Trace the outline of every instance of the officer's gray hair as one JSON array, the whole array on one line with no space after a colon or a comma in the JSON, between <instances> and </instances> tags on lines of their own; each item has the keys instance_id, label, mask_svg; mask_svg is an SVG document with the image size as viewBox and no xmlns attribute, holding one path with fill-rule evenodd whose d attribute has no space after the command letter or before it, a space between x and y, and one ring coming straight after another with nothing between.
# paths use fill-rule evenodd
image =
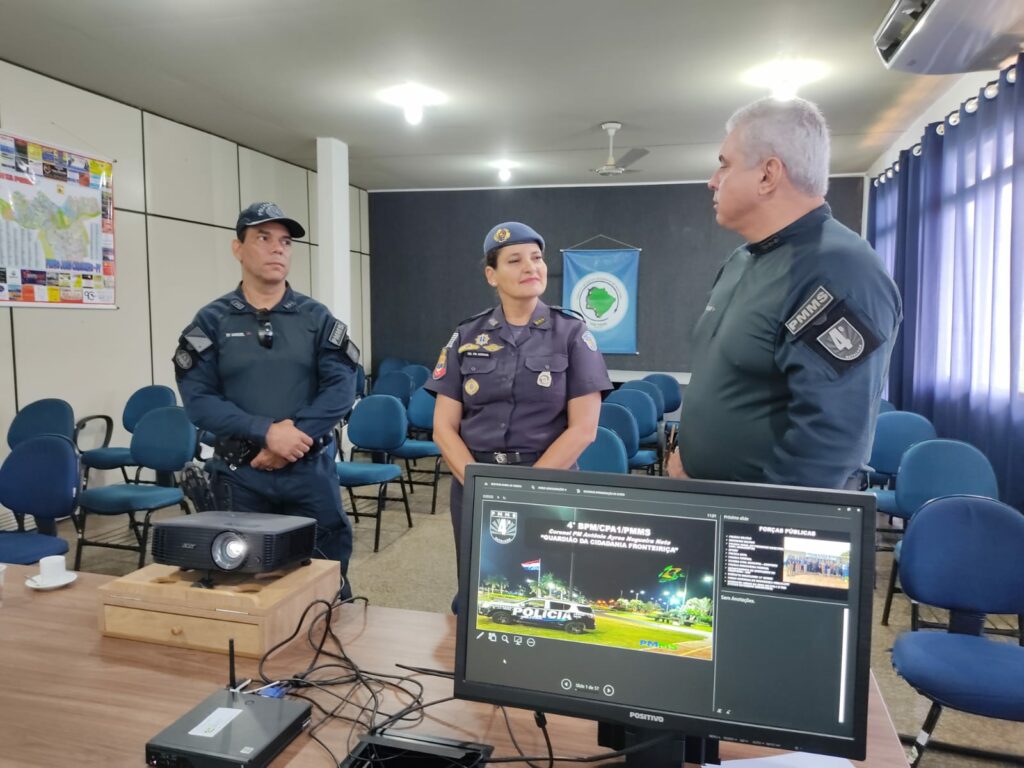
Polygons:
<instances>
[{"instance_id":1,"label":"officer's gray hair","mask_svg":"<svg viewBox=\"0 0 1024 768\"><path fill-rule=\"evenodd\" d=\"M830 154L830 142L828 128L822 113L814 103L800 98L784 101L766 97L737 110L726 123L727 134L736 131L742 153L749 164L754 165L775 156L782 162L792 183L799 191L812 196L824 196L827 191Z\"/></svg>"}]
</instances>

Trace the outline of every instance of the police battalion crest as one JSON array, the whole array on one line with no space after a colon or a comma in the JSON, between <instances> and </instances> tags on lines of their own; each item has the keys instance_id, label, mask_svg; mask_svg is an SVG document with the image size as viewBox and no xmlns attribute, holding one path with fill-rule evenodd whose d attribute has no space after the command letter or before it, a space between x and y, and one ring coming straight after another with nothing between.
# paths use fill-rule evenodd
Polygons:
<instances>
[{"instance_id":1,"label":"police battalion crest","mask_svg":"<svg viewBox=\"0 0 1024 768\"><path fill-rule=\"evenodd\" d=\"M515 540L517 533L517 512L504 510L492 509L490 512L490 518L489 529L492 540L499 544L508 544Z\"/></svg>"},{"instance_id":2,"label":"police battalion crest","mask_svg":"<svg viewBox=\"0 0 1024 768\"><path fill-rule=\"evenodd\" d=\"M851 361L860 357L865 348L865 341L864 337L845 316L839 319L823 333L817 337L817 341L834 357L843 361Z\"/></svg>"},{"instance_id":3,"label":"police battalion crest","mask_svg":"<svg viewBox=\"0 0 1024 768\"><path fill-rule=\"evenodd\" d=\"M509 239L511 235L510 231L506 228L500 228L495 232L494 237L495 241L500 242L504 242Z\"/></svg>"}]
</instances>

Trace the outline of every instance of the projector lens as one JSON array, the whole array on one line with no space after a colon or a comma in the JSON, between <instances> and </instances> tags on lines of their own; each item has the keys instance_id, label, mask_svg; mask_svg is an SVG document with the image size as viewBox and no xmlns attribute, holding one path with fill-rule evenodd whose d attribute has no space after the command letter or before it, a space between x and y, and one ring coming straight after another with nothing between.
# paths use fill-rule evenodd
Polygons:
<instances>
[{"instance_id":1,"label":"projector lens","mask_svg":"<svg viewBox=\"0 0 1024 768\"><path fill-rule=\"evenodd\" d=\"M229 530L218 535L212 543L212 557L216 565L223 570L233 570L238 568L244 563L248 550L247 542L238 534Z\"/></svg>"}]
</instances>

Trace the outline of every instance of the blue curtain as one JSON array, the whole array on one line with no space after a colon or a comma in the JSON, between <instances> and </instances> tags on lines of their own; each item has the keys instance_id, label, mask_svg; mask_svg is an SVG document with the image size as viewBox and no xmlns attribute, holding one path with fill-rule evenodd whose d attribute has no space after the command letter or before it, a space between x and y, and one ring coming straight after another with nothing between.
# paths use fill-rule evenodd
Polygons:
<instances>
[{"instance_id":1,"label":"blue curtain","mask_svg":"<svg viewBox=\"0 0 1024 768\"><path fill-rule=\"evenodd\" d=\"M943 122L927 126L921 145L902 152L896 165L872 184L869 197L868 236L892 274L903 295L905 320L890 368L889 397L899 408L919 412L932 420L941 436L968 441L984 451L997 471L1003 498L1018 507L1024 506L1024 388L1022 336L1024 308L1024 94L1015 86L1015 70L1024 73L1024 54L1014 66L1002 72L996 87L988 86Z\"/></svg>"}]
</instances>

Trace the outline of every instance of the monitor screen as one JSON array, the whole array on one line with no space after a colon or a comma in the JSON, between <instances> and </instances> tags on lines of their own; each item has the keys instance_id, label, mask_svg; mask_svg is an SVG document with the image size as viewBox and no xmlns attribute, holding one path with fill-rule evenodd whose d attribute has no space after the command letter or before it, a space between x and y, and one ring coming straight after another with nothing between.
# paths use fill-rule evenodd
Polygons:
<instances>
[{"instance_id":1,"label":"monitor screen","mask_svg":"<svg viewBox=\"0 0 1024 768\"><path fill-rule=\"evenodd\" d=\"M865 749L874 550L874 499L870 495L840 491L471 464L467 471L462 533L455 693L457 697L684 734L862 759Z\"/></svg>"}]
</instances>

